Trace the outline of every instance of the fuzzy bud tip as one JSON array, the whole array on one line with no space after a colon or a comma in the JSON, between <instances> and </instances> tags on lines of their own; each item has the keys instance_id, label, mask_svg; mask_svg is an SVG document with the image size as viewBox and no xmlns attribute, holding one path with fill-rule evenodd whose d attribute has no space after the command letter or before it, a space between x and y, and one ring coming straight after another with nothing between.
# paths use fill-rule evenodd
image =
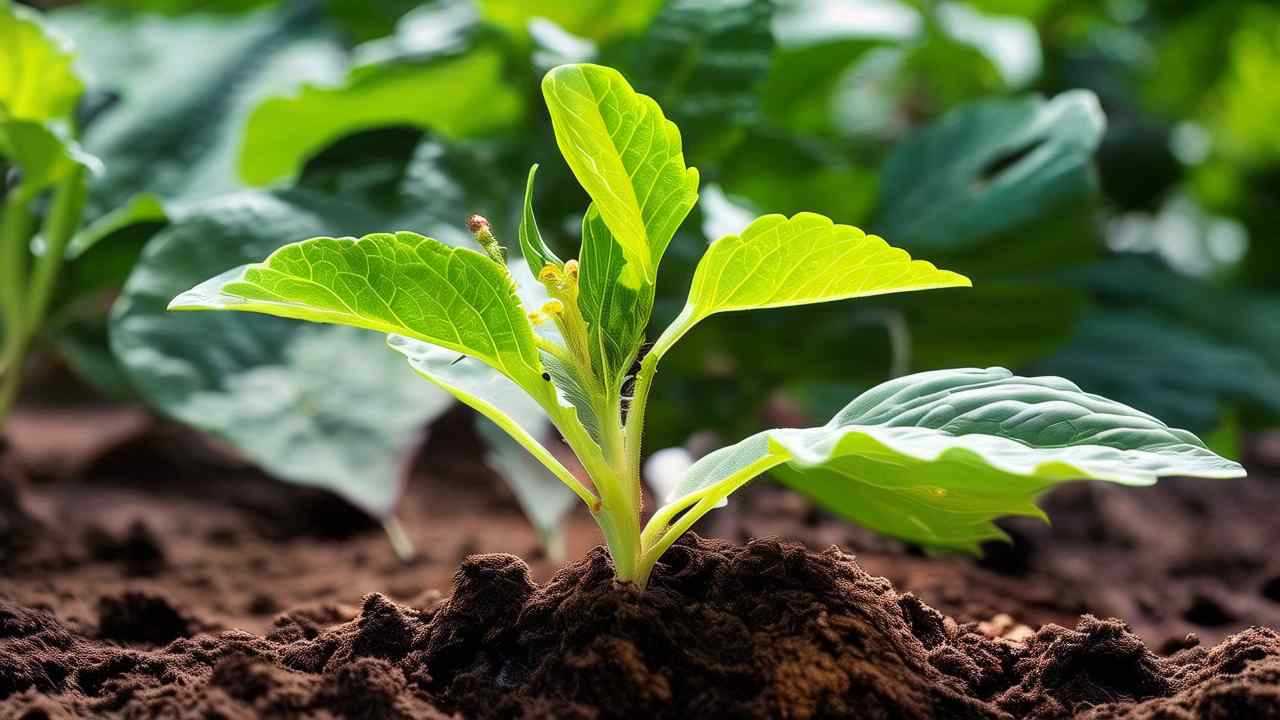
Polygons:
<instances>
[{"instance_id":1,"label":"fuzzy bud tip","mask_svg":"<svg viewBox=\"0 0 1280 720\"><path fill-rule=\"evenodd\" d=\"M467 228L473 233L478 233L484 230L488 230L490 227L489 220L478 214L472 214L467 219Z\"/></svg>"}]
</instances>

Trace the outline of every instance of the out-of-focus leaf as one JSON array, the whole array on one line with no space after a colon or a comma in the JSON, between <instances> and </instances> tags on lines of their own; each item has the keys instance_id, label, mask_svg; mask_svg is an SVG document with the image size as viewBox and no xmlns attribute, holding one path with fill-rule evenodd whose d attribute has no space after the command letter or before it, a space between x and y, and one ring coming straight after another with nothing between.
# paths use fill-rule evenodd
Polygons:
<instances>
[{"instance_id":1,"label":"out-of-focus leaf","mask_svg":"<svg viewBox=\"0 0 1280 720\"><path fill-rule=\"evenodd\" d=\"M1104 130L1104 119L1095 96L1085 91L1068 92L1049 101L1034 98L989 101L963 107L900 143L882 168L881 201L876 228L894 241L918 253L941 253L951 256L973 252L991 239L1095 193L1096 179L1090 161Z\"/></svg>"},{"instance_id":2,"label":"out-of-focus leaf","mask_svg":"<svg viewBox=\"0 0 1280 720\"><path fill-rule=\"evenodd\" d=\"M41 16L29 8L14 5L8 0L0 3L0 119L18 119L39 122L65 119L71 114L83 89L83 84L73 68L73 53L64 41L47 30Z\"/></svg>"},{"instance_id":3,"label":"out-of-focus leaf","mask_svg":"<svg viewBox=\"0 0 1280 720\"><path fill-rule=\"evenodd\" d=\"M60 10L50 15L51 24L74 40L81 65L91 71L88 89L114 99L85 128L83 141L88 151L102 158L107 170L91 187L91 205L97 214L118 207L138 192L151 192L167 200L193 201L241 188L235 167L235 153L247 116L261 99L293 88L303 82L326 82L340 77L344 54L336 35L313 8L294 6L239 15L200 14L175 17L115 12L99 7L79 6Z\"/></svg>"},{"instance_id":4,"label":"out-of-focus leaf","mask_svg":"<svg viewBox=\"0 0 1280 720\"><path fill-rule=\"evenodd\" d=\"M161 200L153 195L144 193L133 198L125 205L97 219L76 233L69 243L67 250L67 259L72 260L88 251L101 241L118 233L135 224L165 224L168 220L168 215Z\"/></svg>"},{"instance_id":5,"label":"out-of-focus leaf","mask_svg":"<svg viewBox=\"0 0 1280 720\"><path fill-rule=\"evenodd\" d=\"M666 4L644 35L605 57L605 63L630 69L632 82L643 88L651 88L654 99L683 130L688 154L706 161L714 148L726 148L742 135L742 129L760 121L760 88L768 71L774 43L770 24L774 4L768 0L675 0Z\"/></svg>"},{"instance_id":6,"label":"out-of-focus leaf","mask_svg":"<svg viewBox=\"0 0 1280 720\"><path fill-rule=\"evenodd\" d=\"M638 31L646 27L662 7L662 0L575 0L569 3L562 0L477 0L481 13L486 20L519 37L527 36L530 22L540 17L551 21L573 34L594 40L603 40Z\"/></svg>"},{"instance_id":7,"label":"out-of-focus leaf","mask_svg":"<svg viewBox=\"0 0 1280 720\"><path fill-rule=\"evenodd\" d=\"M1032 371L1064 374L1094 390L1196 432L1208 432L1217 427L1231 408L1249 407L1280 418L1280 362L1270 361L1250 348L1227 342L1146 309L1101 310L1086 317L1070 342L1059 351L1032 365ZM1223 312L1239 312L1223 307Z\"/></svg>"},{"instance_id":8,"label":"out-of-focus leaf","mask_svg":"<svg viewBox=\"0 0 1280 720\"><path fill-rule=\"evenodd\" d=\"M992 521L1004 515L1044 516L1034 502L1042 492L1062 481L1096 479L1131 485L1148 485L1167 475L1225 478L1244 476L1242 467L1209 451L1195 436L1117 402L1085 392L1060 377L1021 378L1001 368L934 371L899 378L874 387L849 404L825 426L810 429L766 431L704 457L692 467L671 503L687 504L691 498L719 499L766 469L826 507L870 529L932 547L977 551L981 542L1006 536Z\"/></svg>"},{"instance_id":9,"label":"out-of-focus leaf","mask_svg":"<svg viewBox=\"0 0 1280 720\"><path fill-rule=\"evenodd\" d=\"M720 173L720 182L728 193L745 198L758 209L790 215L800 212L816 212L846 223L861 224L868 220L876 202L879 175L864 161L850 157L840 148L783 135L752 132L725 159Z\"/></svg>"},{"instance_id":10,"label":"out-of-focus leaf","mask_svg":"<svg viewBox=\"0 0 1280 720\"><path fill-rule=\"evenodd\" d=\"M392 60L354 68L340 86L304 86L292 95L273 98L259 105L250 115L239 157L240 174L250 184L261 185L296 173L309 156L341 137L357 131L390 126L413 126L431 130L450 138L488 133L512 125L522 113L521 95L502 78L503 59L494 48L478 48L455 56Z\"/></svg>"},{"instance_id":11,"label":"out-of-focus leaf","mask_svg":"<svg viewBox=\"0 0 1280 720\"><path fill-rule=\"evenodd\" d=\"M7 158L10 163L21 170L21 179L15 191L32 196L67 178L79 165L96 171L102 166L97 159L83 151L75 141L65 136L63 132L40 122L25 120L0 120L0 157Z\"/></svg>"},{"instance_id":12,"label":"out-of-focus leaf","mask_svg":"<svg viewBox=\"0 0 1280 720\"><path fill-rule=\"evenodd\" d=\"M253 461L285 480L332 489L372 514L384 516L393 509L401 487L401 469L423 426L451 404L449 397L414 375L399 357L387 351L382 335L344 327L318 326L241 313L168 313L165 308L174 296L207 277L210 268L237 266L267 256L288 240L329 232L367 233L381 222L376 216L332 197L304 191L234 194L193 207L149 244L112 314L112 343L139 394L157 409L225 439Z\"/></svg>"}]
</instances>

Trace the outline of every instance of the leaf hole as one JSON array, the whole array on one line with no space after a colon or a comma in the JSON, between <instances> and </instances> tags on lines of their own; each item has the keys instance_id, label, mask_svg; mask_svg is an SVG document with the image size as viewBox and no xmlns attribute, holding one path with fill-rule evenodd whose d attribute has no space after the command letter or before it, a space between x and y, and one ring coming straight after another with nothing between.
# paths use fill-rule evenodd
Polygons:
<instances>
[{"instance_id":1,"label":"leaf hole","mask_svg":"<svg viewBox=\"0 0 1280 720\"><path fill-rule=\"evenodd\" d=\"M1002 152L983 165L975 182L975 188L980 189L985 188L1006 172L1017 165L1045 143L1040 137L1031 141Z\"/></svg>"}]
</instances>

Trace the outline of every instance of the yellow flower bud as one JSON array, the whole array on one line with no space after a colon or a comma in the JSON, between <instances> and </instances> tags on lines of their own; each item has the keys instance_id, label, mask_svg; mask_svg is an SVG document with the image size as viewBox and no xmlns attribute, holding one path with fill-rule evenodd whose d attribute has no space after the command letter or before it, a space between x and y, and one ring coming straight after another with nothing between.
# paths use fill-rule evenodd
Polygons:
<instances>
[{"instance_id":1,"label":"yellow flower bud","mask_svg":"<svg viewBox=\"0 0 1280 720\"><path fill-rule=\"evenodd\" d=\"M544 303L540 310L547 315L557 315L564 312L564 304L561 300L553 298Z\"/></svg>"}]
</instances>

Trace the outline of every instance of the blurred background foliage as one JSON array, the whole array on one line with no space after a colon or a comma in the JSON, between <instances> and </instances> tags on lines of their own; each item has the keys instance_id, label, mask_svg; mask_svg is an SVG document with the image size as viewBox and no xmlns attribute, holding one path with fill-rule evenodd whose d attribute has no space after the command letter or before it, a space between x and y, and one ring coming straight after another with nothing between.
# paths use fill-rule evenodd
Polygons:
<instances>
[{"instance_id":1,"label":"blurred background foliage","mask_svg":"<svg viewBox=\"0 0 1280 720\"><path fill-rule=\"evenodd\" d=\"M461 244L468 213L484 213L511 247L528 165L542 163L535 202L544 234L562 257L574 256L586 198L557 154L537 81L554 64L588 60L618 67L638 89L655 97L682 130L687 158L704 176L702 200L667 253L655 316L663 324L681 307L694 266L708 240L737 230L758 213L812 210L877 233L921 257L972 276L975 288L711 319L670 355L651 403L650 448L681 444L697 431L714 430L727 442L769 424L820 421L859 390L895 374L946 366L993 365L1068 376L1079 384L1231 445L1231 433L1271 425L1280 411L1280 246L1273 237L1280 207L1280 10L1266 2L1166 0L439 0L105 0L46 8L48 23L75 42L87 88L78 112L84 146L104 162L90 195L90 218L117 212L141 192L163 206L113 230L132 235L84 266L101 272L87 281L110 295L136 261L184 255L173 244L227 241L226 207L285 206L303 196L321 218L345 208L335 230L409 229ZM106 332L98 302L59 343L73 365L118 396L130 389L103 342ZM273 222L296 228L286 207ZM119 324L137 312L116 306Z\"/></svg>"}]
</instances>

